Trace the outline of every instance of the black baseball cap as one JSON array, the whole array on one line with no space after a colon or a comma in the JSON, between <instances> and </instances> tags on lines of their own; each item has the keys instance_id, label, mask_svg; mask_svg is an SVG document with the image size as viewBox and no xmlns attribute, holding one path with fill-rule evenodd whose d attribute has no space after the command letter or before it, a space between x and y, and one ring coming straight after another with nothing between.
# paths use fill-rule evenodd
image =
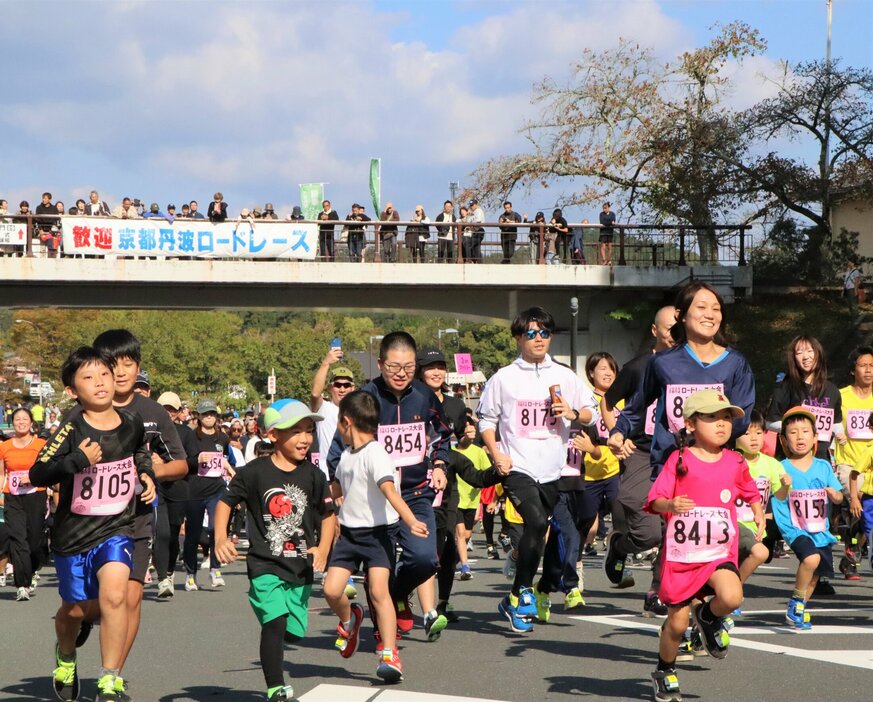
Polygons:
<instances>
[{"instance_id":1,"label":"black baseball cap","mask_svg":"<svg viewBox=\"0 0 873 702\"><path fill-rule=\"evenodd\" d=\"M440 363L446 366L446 360L444 355L440 350L434 349L426 349L418 352L416 358L417 365L420 367L425 367L433 364Z\"/></svg>"}]
</instances>

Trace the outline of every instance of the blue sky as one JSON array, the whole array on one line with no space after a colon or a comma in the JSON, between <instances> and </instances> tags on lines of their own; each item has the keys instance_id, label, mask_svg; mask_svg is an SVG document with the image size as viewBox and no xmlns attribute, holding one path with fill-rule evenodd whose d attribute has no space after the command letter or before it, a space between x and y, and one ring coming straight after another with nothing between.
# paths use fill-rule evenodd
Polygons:
<instances>
[{"instance_id":1,"label":"blue sky","mask_svg":"<svg viewBox=\"0 0 873 702\"><path fill-rule=\"evenodd\" d=\"M367 158L383 157L383 202L391 199L404 217L420 202L432 216L438 211L451 179L469 183L469 173L484 160L523 147L516 128L530 115L530 87L541 76L562 77L583 48L604 49L625 37L650 46L666 59L707 41L711 24L741 19L758 28L769 42L768 52L738 73L738 101L743 103L768 94L760 75L774 71L779 60L802 61L824 57L826 0L573 0L411 0L279 1L220 2L179 0L22 2L2 2L5 31L0 56L7 80L0 126L3 149L0 195L15 205L23 197L35 204L44 189L68 203L96 187L113 206L125 195L177 205L194 197L204 204L220 189L234 212L272 200L283 215L298 201L297 184L320 180L342 216L353 201L367 202ZM834 0L833 53L852 65L873 67L873 1ZM532 195L514 194L517 211L550 210L560 187Z\"/></svg>"}]
</instances>

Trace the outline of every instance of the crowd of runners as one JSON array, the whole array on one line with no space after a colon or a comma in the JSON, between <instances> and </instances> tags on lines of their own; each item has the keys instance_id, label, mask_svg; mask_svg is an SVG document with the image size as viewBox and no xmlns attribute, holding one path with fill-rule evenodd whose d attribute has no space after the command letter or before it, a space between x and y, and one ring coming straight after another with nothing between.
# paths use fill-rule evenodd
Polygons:
<instances>
[{"instance_id":1,"label":"crowd of runners","mask_svg":"<svg viewBox=\"0 0 873 702\"><path fill-rule=\"evenodd\" d=\"M261 629L260 656L268 701L294 699L283 671L284 643L305 637L311 591L315 582L338 619L335 647L344 659L357 653L367 609L377 656L376 676L389 683L403 680L399 641L416 626L413 599L427 640L436 643L458 617L451 604L453 587L476 576L466 557L475 524L482 521L488 559L503 560L509 591L493 605L511 631L524 634L551 620L554 597L566 612L585 607L583 556L599 547L608 584L618 589L635 586L629 563L649 555L653 564L639 612L664 619L651 679L656 702L682 700L676 664L703 655L723 659L730 649L730 632L743 610L743 585L763 562L790 552L798 560L794 590L786 593L785 626L801 632L814 627L809 601L834 578L832 545L842 539L840 574L856 580L873 519L873 349L859 346L849 357L850 383L839 390L829 379L823 346L812 336L799 335L786 347L786 374L771 398L756 397L753 372L744 356L726 341L720 294L705 282L691 282L653 319L651 349L621 366L607 351L591 353L579 375L548 354L556 323L548 311L535 307L519 313L510 326L519 356L488 379L475 411L448 391L445 357L398 330L381 340L377 376L359 387L338 343L331 346L312 379L311 398L277 400L259 414L235 418L207 399L188 409L170 387L152 400L138 340L126 330L109 330L68 356L60 380L75 404L45 433L23 406L12 413L12 436L0 445L5 522L0 523L0 571L24 603L38 592L39 569L54 564L60 596L51 682L59 700L76 700L81 692L76 652L99 622L101 662L95 700L130 700L135 693L123 673L140 628L143 591L150 582L165 601L207 587L223 588L222 567L244 555L250 583L248 598ZM136 695L148 699L145 683L136 683Z\"/></svg>"}]
</instances>

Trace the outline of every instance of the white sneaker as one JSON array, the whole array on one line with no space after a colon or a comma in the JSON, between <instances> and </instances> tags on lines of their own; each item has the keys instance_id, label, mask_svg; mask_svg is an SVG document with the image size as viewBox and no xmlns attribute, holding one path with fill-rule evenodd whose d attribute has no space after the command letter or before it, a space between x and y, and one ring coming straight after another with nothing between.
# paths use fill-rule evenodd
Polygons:
<instances>
[{"instance_id":1,"label":"white sneaker","mask_svg":"<svg viewBox=\"0 0 873 702\"><path fill-rule=\"evenodd\" d=\"M10 563L7 563L7 564L5 572L6 576L12 576L14 572L13 566L10 561Z\"/></svg>"},{"instance_id":2,"label":"white sneaker","mask_svg":"<svg viewBox=\"0 0 873 702\"><path fill-rule=\"evenodd\" d=\"M24 587L19 587L17 590L16 601L29 601L31 597L29 589Z\"/></svg>"},{"instance_id":3,"label":"white sneaker","mask_svg":"<svg viewBox=\"0 0 873 702\"><path fill-rule=\"evenodd\" d=\"M210 567L210 563L208 558L206 559L205 559L201 562L200 569L209 569Z\"/></svg>"},{"instance_id":4,"label":"white sneaker","mask_svg":"<svg viewBox=\"0 0 873 702\"><path fill-rule=\"evenodd\" d=\"M35 595L38 583L39 578L38 574L35 574L32 579L31 584L28 590L30 596Z\"/></svg>"},{"instance_id":5,"label":"white sneaker","mask_svg":"<svg viewBox=\"0 0 873 702\"><path fill-rule=\"evenodd\" d=\"M508 580L512 581L515 576L517 563L517 559L513 558L512 551L507 556L504 562L503 569L504 577Z\"/></svg>"},{"instance_id":6,"label":"white sneaker","mask_svg":"<svg viewBox=\"0 0 873 702\"><path fill-rule=\"evenodd\" d=\"M0 587L5 587L7 583L5 572L2 574L0 574Z\"/></svg>"},{"instance_id":7,"label":"white sneaker","mask_svg":"<svg viewBox=\"0 0 873 702\"><path fill-rule=\"evenodd\" d=\"M467 550L468 552L472 552L473 550L472 539L471 539L467 541Z\"/></svg>"},{"instance_id":8,"label":"white sneaker","mask_svg":"<svg viewBox=\"0 0 873 702\"><path fill-rule=\"evenodd\" d=\"M187 576L185 584L185 591L189 592L199 590L194 576Z\"/></svg>"},{"instance_id":9,"label":"white sneaker","mask_svg":"<svg viewBox=\"0 0 873 702\"><path fill-rule=\"evenodd\" d=\"M158 590L157 597L161 599L169 598L174 596L174 591L172 582L170 578L166 578L158 582Z\"/></svg>"},{"instance_id":10,"label":"white sneaker","mask_svg":"<svg viewBox=\"0 0 873 702\"><path fill-rule=\"evenodd\" d=\"M224 587L226 584L224 579L221 574L221 570L210 570L211 583L211 587L214 589Z\"/></svg>"}]
</instances>

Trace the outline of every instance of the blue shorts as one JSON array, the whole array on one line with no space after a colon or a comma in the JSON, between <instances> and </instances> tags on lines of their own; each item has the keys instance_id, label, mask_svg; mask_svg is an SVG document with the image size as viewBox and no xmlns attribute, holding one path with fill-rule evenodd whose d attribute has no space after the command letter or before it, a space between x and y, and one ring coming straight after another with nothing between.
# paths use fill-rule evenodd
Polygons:
<instances>
[{"instance_id":1,"label":"blue shorts","mask_svg":"<svg viewBox=\"0 0 873 702\"><path fill-rule=\"evenodd\" d=\"M99 592L98 571L105 564L111 562L120 562L132 569L134 540L127 536L113 536L89 551L71 556L54 555L54 559L59 591L62 601L69 603L74 603L97 599Z\"/></svg>"},{"instance_id":2,"label":"blue shorts","mask_svg":"<svg viewBox=\"0 0 873 702\"><path fill-rule=\"evenodd\" d=\"M873 495L863 494L861 496L862 512L860 519L862 524L863 533L869 537L873 528Z\"/></svg>"},{"instance_id":3,"label":"blue shorts","mask_svg":"<svg viewBox=\"0 0 873 702\"><path fill-rule=\"evenodd\" d=\"M799 535L789 546L797 558L801 562L811 555L818 554L820 557L820 562L814 574L820 577L824 577L829 578L834 576L832 549L830 544L823 546L816 546L810 537L805 535Z\"/></svg>"},{"instance_id":4,"label":"blue shorts","mask_svg":"<svg viewBox=\"0 0 873 702\"><path fill-rule=\"evenodd\" d=\"M354 573L360 570L365 571L372 567L382 567L393 571L395 564L395 550L399 525L395 524L355 528L341 526L339 538L334 545L329 564L332 567L341 567Z\"/></svg>"}]
</instances>

